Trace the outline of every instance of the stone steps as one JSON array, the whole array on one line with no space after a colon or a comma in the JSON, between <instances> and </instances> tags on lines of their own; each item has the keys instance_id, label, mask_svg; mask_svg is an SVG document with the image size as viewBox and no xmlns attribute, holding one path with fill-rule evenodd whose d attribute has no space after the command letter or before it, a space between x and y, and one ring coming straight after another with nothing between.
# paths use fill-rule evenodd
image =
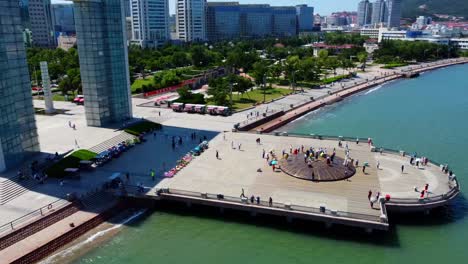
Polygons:
<instances>
[{"instance_id":1,"label":"stone steps","mask_svg":"<svg viewBox=\"0 0 468 264\"><path fill-rule=\"evenodd\" d=\"M132 140L136 137L126 132L122 132L122 133L116 136L97 145L89 149L89 150L98 154L111 148L118 145L120 143L128 140Z\"/></svg>"},{"instance_id":2,"label":"stone steps","mask_svg":"<svg viewBox=\"0 0 468 264\"><path fill-rule=\"evenodd\" d=\"M30 190L34 188L38 183L36 180L30 179L25 179L21 181L18 181L18 179L9 179L0 183L0 205L3 205L20 196Z\"/></svg>"}]
</instances>

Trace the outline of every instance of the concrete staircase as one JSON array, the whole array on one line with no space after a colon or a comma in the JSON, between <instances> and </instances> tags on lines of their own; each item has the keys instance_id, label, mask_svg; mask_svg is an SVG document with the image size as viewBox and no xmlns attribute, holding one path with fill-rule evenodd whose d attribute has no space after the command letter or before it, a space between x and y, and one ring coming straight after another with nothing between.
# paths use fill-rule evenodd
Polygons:
<instances>
[{"instance_id":1,"label":"concrete staircase","mask_svg":"<svg viewBox=\"0 0 468 264\"><path fill-rule=\"evenodd\" d=\"M0 205L3 205L16 198L28 191L34 188L38 183L36 180L30 179L26 179L19 181L19 179L15 177L14 179L8 179L1 182L0 183Z\"/></svg>"},{"instance_id":2,"label":"concrete staircase","mask_svg":"<svg viewBox=\"0 0 468 264\"><path fill-rule=\"evenodd\" d=\"M124 141L131 140L135 139L135 136L125 132L123 132L118 135L95 146L89 149L89 150L98 154L109 149L110 148L114 146L116 146L120 143Z\"/></svg>"}]
</instances>

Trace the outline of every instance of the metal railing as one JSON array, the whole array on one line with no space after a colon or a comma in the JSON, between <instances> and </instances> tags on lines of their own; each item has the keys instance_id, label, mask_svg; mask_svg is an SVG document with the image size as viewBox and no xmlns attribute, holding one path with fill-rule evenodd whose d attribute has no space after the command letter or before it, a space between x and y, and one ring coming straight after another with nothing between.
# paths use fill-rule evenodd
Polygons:
<instances>
[{"instance_id":1,"label":"metal railing","mask_svg":"<svg viewBox=\"0 0 468 264\"><path fill-rule=\"evenodd\" d=\"M12 221L0 226L0 237L4 234L6 233L14 230L25 225L25 223L30 223L34 218L38 218L43 216L51 212L56 211L70 204L67 200L59 199L57 200L31 212Z\"/></svg>"},{"instance_id":2,"label":"metal railing","mask_svg":"<svg viewBox=\"0 0 468 264\"><path fill-rule=\"evenodd\" d=\"M208 200L213 200L229 202L246 205L257 206L268 208L273 208L285 210L289 210L294 212L303 213L310 213L323 215L338 218L342 217L355 219L376 222L386 222L381 220L380 216L358 213L346 212L337 210L333 210L325 208L326 207L321 208L291 204L273 202L270 206L269 201L262 200L257 204L256 200L252 204L249 199L244 199L244 200L240 197L235 197L218 194L204 193L175 189L169 188L171 189L160 189L155 192L161 191L161 193L171 194L205 199ZM218 197L222 195L222 198Z\"/></svg>"},{"instance_id":3,"label":"metal railing","mask_svg":"<svg viewBox=\"0 0 468 264\"><path fill-rule=\"evenodd\" d=\"M171 194L202 199L228 202L246 205L257 206L267 208L272 208L291 211L301 213L310 213L324 215L338 218L342 217L375 222L387 223L386 220L381 219L381 216L358 213L347 212L336 210L328 209L324 207L323 209L315 207L273 202L270 206L269 201L262 200L257 204L256 200L252 204L249 199L243 199L240 197L234 197L221 194L203 193L192 191L168 188L162 188L160 189L156 189L155 193L156 195L165 194ZM128 185L124 185L122 189L118 190L108 190L117 195L126 195L141 196L141 197L145 196L148 188L144 187L144 192L140 192L138 186ZM222 195L222 198L218 197ZM384 210L386 217L386 209L385 212Z\"/></svg>"}]
</instances>

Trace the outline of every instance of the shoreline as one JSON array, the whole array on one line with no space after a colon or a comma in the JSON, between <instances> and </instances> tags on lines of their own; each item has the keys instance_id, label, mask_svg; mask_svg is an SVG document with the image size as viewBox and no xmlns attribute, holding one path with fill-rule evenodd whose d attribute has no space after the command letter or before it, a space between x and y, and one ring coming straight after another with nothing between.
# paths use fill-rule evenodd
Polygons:
<instances>
[{"instance_id":1,"label":"shoreline","mask_svg":"<svg viewBox=\"0 0 468 264\"><path fill-rule=\"evenodd\" d=\"M464 58L459 59L450 59L449 61L445 60L429 63L426 67L425 65L413 66L406 66L395 70L390 74L385 74L379 78L374 75L374 79L369 80L362 84L358 84L347 88L343 88L335 92L331 92L325 97L309 102L303 104L279 114L273 118L258 120L253 128L248 126L238 129L242 131L249 131L259 133L269 133L295 120L300 117L325 106L333 104L362 91L400 79L405 78L410 78L421 73L430 71L455 65L459 65L468 63L468 59Z\"/></svg>"},{"instance_id":2,"label":"shoreline","mask_svg":"<svg viewBox=\"0 0 468 264\"><path fill-rule=\"evenodd\" d=\"M78 259L81 258L94 250L98 247L108 242L122 231L128 223L141 220L148 211L148 209L135 209L133 210L127 210L122 212L111 218L112 221L106 221L80 236L69 244L37 263L43 264L58 263L72 263Z\"/></svg>"}]
</instances>

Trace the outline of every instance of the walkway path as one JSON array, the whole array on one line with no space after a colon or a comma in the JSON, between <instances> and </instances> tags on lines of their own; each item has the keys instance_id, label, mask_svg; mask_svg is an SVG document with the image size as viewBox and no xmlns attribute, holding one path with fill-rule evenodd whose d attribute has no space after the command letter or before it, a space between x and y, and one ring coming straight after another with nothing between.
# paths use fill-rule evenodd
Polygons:
<instances>
[{"instance_id":1,"label":"walkway path","mask_svg":"<svg viewBox=\"0 0 468 264\"><path fill-rule=\"evenodd\" d=\"M359 92L384 83L401 78L403 73L418 73L434 69L448 66L456 64L467 63L468 59L462 58L464 59L456 59L445 61L425 64L418 66L409 67L390 73L385 72L382 76L375 76L362 83L350 87L346 87L330 92L330 95L322 99L313 101L296 108L289 110L286 114L253 129L253 131L260 132L270 132L299 117L307 113L329 104L331 104L344 98Z\"/></svg>"}]
</instances>

